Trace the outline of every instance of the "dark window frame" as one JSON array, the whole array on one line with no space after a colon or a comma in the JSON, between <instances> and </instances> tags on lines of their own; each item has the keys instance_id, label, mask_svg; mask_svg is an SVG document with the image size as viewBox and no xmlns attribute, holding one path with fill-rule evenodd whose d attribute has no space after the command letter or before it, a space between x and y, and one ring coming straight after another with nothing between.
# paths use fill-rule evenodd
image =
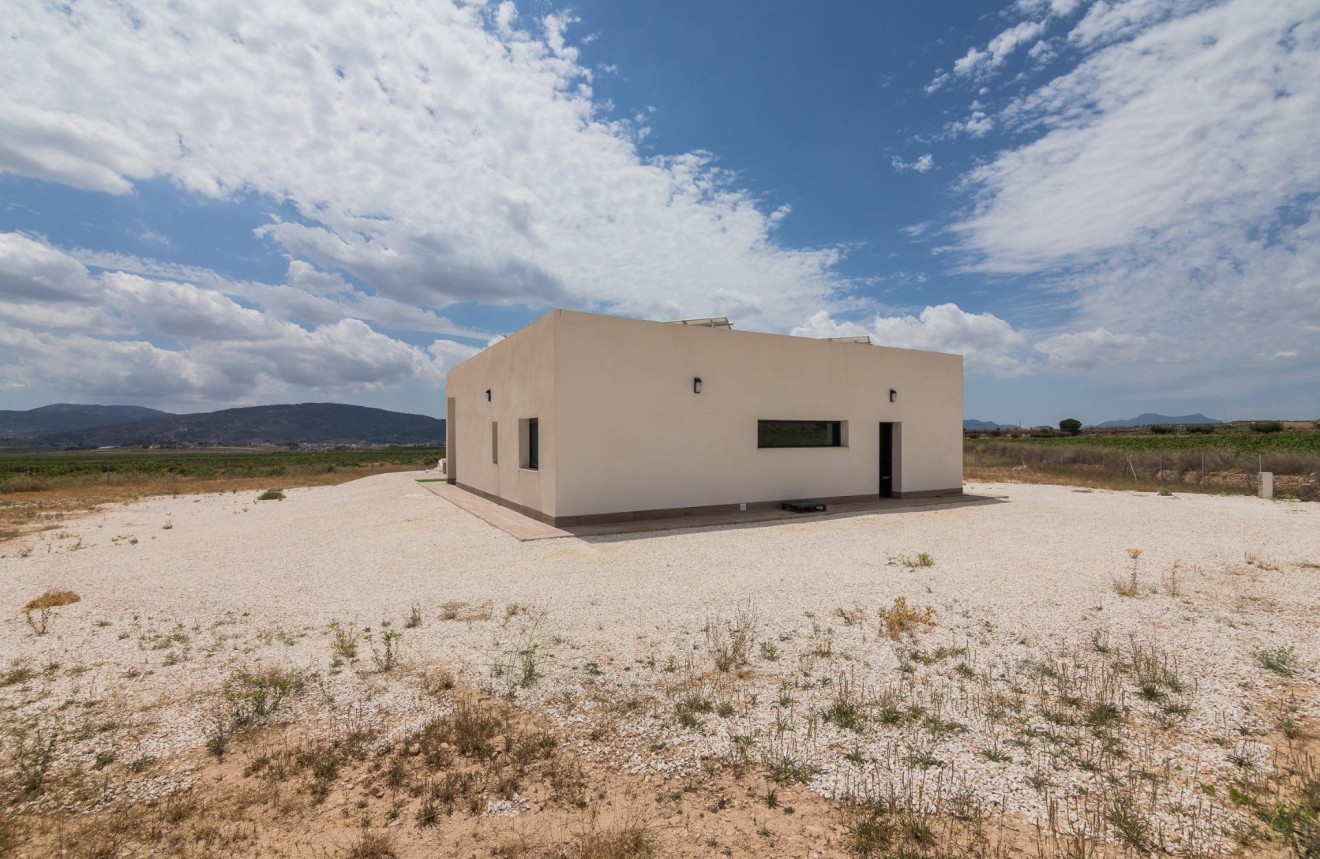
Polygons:
<instances>
[{"instance_id":1,"label":"dark window frame","mask_svg":"<svg viewBox=\"0 0 1320 859\"><path fill-rule=\"evenodd\" d=\"M757 420L757 449L835 448L844 446L844 421L838 420ZM810 428L818 428L821 433L820 441L814 441L800 433ZM797 437L794 441L795 430Z\"/></svg>"},{"instance_id":2,"label":"dark window frame","mask_svg":"<svg viewBox=\"0 0 1320 859\"><path fill-rule=\"evenodd\" d=\"M528 456L526 468L530 470L539 470L539 420L536 418L530 418L527 423L528 441Z\"/></svg>"}]
</instances>

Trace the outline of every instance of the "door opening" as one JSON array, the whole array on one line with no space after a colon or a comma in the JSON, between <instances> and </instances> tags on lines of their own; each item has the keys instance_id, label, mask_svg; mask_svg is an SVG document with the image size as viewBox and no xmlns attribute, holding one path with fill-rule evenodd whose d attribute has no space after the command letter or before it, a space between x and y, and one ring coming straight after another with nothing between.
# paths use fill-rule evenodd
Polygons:
<instances>
[{"instance_id":1,"label":"door opening","mask_svg":"<svg viewBox=\"0 0 1320 859\"><path fill-rule=\"evenodd\" d=\"M879 427L879 493L881 497L890 498L894 497L893 476L894 471L893 462L893 446L894 424L889 422L880 422Z\"/></svg>"}]
</instances>

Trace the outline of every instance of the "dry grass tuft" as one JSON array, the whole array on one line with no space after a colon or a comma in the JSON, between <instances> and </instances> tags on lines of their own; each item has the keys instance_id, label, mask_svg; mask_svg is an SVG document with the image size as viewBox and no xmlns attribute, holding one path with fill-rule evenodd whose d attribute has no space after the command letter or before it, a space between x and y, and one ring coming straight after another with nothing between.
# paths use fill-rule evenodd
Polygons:
<instances>
[{"instance_id":1,"label":"dry grass tuft","mask_svg":"<svg viewBox=\"0 0 1320 859\"><path fill-rule=\"evenodd\" d=\"M70 605L81 601L80 595L75 592L67 590L50 589L30 601L22 608L28 623L37 635L44 635L47 631L49 621L53 614L55 608Z\"/></svg>"},{"instance_id":2,"label":"dry grass tuft","mask_svg":"<svg viewBox=\"0 0 1320 859\"><path fill-rule=\"evenodd\" d=\"M880 608L877 613L884 624L886 634L892 639L897 640L906 634L915 634L923 627L934 627L935 610L929 606L919 608L908 605L906 597L896 597L892 608Z\"/></svg>"},{"instance_id":3,"label":"dry grass tuft","mask_svg":"<svg viewBox=\"0 0 1320 859\"><path fill-rule=\"evenodd\" d=\"M396 839L391 833L364 827L357 840L344 853L345 859L396 859L397 855Z\"/></svg>"},{"instance_id":4,"label":"dry grass tuft","mask_svg":"<svg viewBox=\"0 0 1320 859\"><path fill-rule=\"evenodd\" d=\"M64 606L79 602L81 598L75 591L51 589L46 591L42 595L31 600L24 606L23 611L28 612L43 610Z\"/></svg>"},{"instance_id":5,"label":"dry grass tuft","mask_svg":"<svg viewBox=\"0 0 1320 859\"><path fill-rule=\"evenodd\" d=\"M576 847L576 856L582 859L637 859L654 855L655 837L648 823L638 817L632 817L601 828L594 819L579 838Z\"/></svg>"}]
</instances>

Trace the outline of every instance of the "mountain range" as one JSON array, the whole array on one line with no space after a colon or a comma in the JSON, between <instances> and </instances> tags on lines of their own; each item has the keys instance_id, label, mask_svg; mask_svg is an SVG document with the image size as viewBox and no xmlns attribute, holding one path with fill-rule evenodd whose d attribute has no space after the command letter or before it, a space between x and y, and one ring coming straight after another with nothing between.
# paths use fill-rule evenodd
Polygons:
<instances>
[{"instance_id":1,"label":"mountain range","mask_svg":"<svg viewBox=\"0 0 1320 859\"><path fill-rule=\"evenodd\" d=\"M967 430L988 431L1003 428L1011 428L1016 429L1016 426L1003 425L990 421L985 421L974 419L965 419L963 422L963 429Z\"/></svg>"},{"instance_id":2,"label":"mountain range","mask_svg":"<svg viewBox=\"0 0 1320 859\"><path fill-rule=\"evenodd\" d=\"M326 403L239 407L206 413L172 414L142 407L59 404L26 411L0 411L0 444L81 448L162 445L180 446L333 445L443 444L445 436L445 420L360 406Z\"/></svg>"},{"instance_id":3,"label":"mountain range","mask_svg":"<svg viewBox=\"0 0 1320 859\"><path fill-rule=\"evenodd\" d=\"M1209 418L1200 413L1181 416L1170 416L1153 413L1144 413L1134 418L1108 421L1096 425L1100 427L1135 427L1155 425L1208 424L1221 424L1224 422Z\"/></svg>"}]
</instances>

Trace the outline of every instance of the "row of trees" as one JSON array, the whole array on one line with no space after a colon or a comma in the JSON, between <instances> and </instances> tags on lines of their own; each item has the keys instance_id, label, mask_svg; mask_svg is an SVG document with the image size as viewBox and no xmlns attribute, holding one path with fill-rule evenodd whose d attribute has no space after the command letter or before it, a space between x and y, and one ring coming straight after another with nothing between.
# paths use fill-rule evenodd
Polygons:
<instances>
[{"instance_id":1,"label":"row of trees","mask_svg":"<svg viewBox=\"0 0 1320 859\"><path fill-rule=\"evenodd\" d=\"M1279 421L1257 421L1250 424L1250 428L1253 432L1264 433L1272 433L1284 431L1284 424ZM1059 422L1059 429L1069 435L1076 436L1080 434L1082 429L1082 422L1074 418L1065 418ZM1190 433L1214 433L1214 424L1189 424L1181 428ZM1163 424L1149 426L1150 431L1155 434L1168 434L1176 432L1179 428L1171 425Z\"/></svg>"}]
</instances>

